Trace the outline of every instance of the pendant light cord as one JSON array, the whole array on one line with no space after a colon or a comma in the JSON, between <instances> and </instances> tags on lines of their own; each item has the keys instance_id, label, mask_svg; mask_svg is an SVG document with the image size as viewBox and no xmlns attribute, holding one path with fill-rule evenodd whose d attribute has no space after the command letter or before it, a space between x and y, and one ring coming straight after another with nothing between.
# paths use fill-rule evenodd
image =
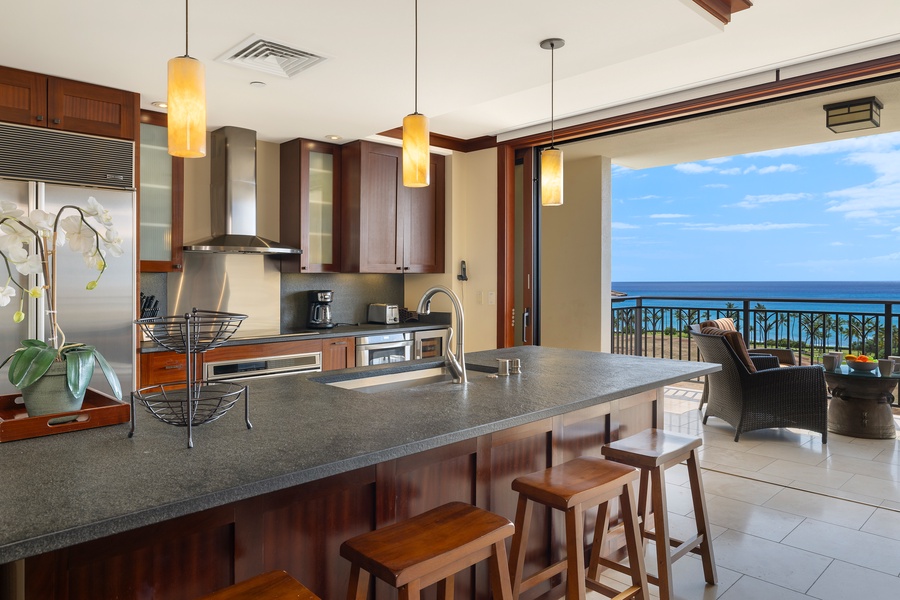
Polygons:
<instances>
[{"instance_id":1,"label":"pendant light cord","mask_svg":"<svg viewBox=\"0 0 900 600\"><path fill-rule=\"evenodd\" d=\"M415 25L414 32L415 30L414 75L414 114L418 114L417 104L418 100L418 0L415 0Z\"/></svg>"},{"instance_id":2,"label":"pendant light cord","mask_svg":"<svg viewBox=\"0 0 900 600\"><path fill-rule=\"evenodd\" d=\"M189 26L188 22L189 18L189 0L185 0L185 56L187 57L189 56L188 47L188 38Z\"/></svg>"},{"instance_id":3,"label":"pendant light cord","mask_svg":"<svg viewBox=\"0 0 900 600\"><path fill-rule=\"evenodd\" d=\"M555 43L551 42L550 47L551 45L551 148L554 148L555 136L555 108L554 104L555 96L554 92L555 76Z\"/></svg>"}]
</instances>

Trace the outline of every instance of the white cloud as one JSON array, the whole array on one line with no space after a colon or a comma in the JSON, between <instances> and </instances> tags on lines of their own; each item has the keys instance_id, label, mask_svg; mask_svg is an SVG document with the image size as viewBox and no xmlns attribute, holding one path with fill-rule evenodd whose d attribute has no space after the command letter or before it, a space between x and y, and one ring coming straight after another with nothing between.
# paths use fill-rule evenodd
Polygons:
<instances>
[{"instance_id":1,"label":"white cloud","mask_svg":"<svg viewBox=\"0 0 900 600\"><path fill-rule=\"evenodd\" d=\"M709 188L715 188L726 189L730 187L728 184L720 183L710 183L712 184L707 184L702 187Z\"/></svg>"},{"instance_id":2,"label":"white cloud","mask_svg":"<svg viewBox=\"0 0 900 600\"><path fill-rule=\"evenodd\" d=\"M705 163L710 164L719 164L731 161L733 157L720 157L718 158L708 159L704 161Z\"/></svg>"},{"instance_id":3,"label":"white cloud","mask_svg":"<svg viewBox=\"0 0 900 600\"><path fill-rule=\"evenodd\" d=\"M882 218L900 214L900 148L888 151L880 152L864 152L852 153L846 157L846 162L869 167L875 172L876 176L871 182L827 193L826 196L835 200L825 211L843 213L847 218L856 219Z\"/></svg>"},{"instance_id":4,"label":"white cloud","mask_svg":"<svg viewBox=\"0 0 900 600\"><path fill-rule=\"evenodd\" d=\"M799 170L799 166L794 164L786 163L779 165L775 166L775 165L760 168L758 172L762 175L766 174L784 172L794 172Z\"/></svg>"},{"instance_id":5,"label":"white cloud","mask_svg":"<svg viewBox=\"0 0 900 600\"><path fill-rule=\"evenodd\" d=\"M661 214L653 214L649 215L649 218L654 219L669 219L686 218L690 216L686 214L668 213Z\"/></svg>"},{"instance_id":6,"label":"white cloud","mask_svg":"<svg viewBox=\"0 0 900 600\"><path fill-rule=\"evenodd\" d=\"M732 168L719 170L718 173L721 175L740 175L743 171L738 167L734 167Z\"/></svg>"},{"instance_id":7,"label":"white cloud","mask_svg":"<svg viewBox=\"0 0 900 600\"><path fill-rule=\"evenodd\" d=\"M758 208L765 204L769 204L776 203L810 199L813 195L806 193L786 193L782 194L754 195L746 195L743 200L735 204L729 206L752 209Z\"/></svg>"},{"instance_id":8,"label":"white cloud","mask_svg":"<svg viewBox=\"0 0 900 600\"><path fill-rule=\"evenodd\" d=\"M611 222L611 228L614 229L624 230L625 229L638 229L639 226L622 222Z\"/></svg>"},{"instance_id":9,"label":"white cloud","mask_svg":"<svg viewBox=\"0 0 900 600\"><path fill-rule=\"evenodd\" d=\"M834 241L829 244L832 246L849 246L850 244L840 241Z\"/></svg>"},{"instance_id":10,"label":"white cloud","mask_svg":"<svg viewBox=\"0 0 900 600\"><path fill-rule=\"evenodd\" d=\"M687 174L702 174L716 171L715 167L701 165L697 163L681 163L674 166L674 170Z\"/></svg>"},{"instance_id":11,"label":"white cloud","mask_svg":"<svg viewBox=\"0 0 900 600\"><path fill-rule=\"evenodd\" d=\"M815 226L814 224L806 223L778 223L765 222L761 223L727 224L686 224L685 229L704 231L721 232L753 232L777 230L794 229L806 228Z\"/></svg>"}]
</instances>

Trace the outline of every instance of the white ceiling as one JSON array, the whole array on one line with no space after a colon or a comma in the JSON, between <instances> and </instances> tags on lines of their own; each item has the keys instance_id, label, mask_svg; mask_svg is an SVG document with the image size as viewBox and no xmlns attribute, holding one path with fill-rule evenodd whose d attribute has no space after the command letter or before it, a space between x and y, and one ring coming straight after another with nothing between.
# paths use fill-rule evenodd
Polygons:
<instances>
[{"instance_id":1,"label":"white ceiling","mask_svg":"<svg viewBox=\"0 0 900 600\"><path fill-rule=\"evenodd\" d=\"M432 131L460 138L507 134L535 125L545 128L549 115L550 53L538 47L544 37L563 37L567 45L556 52L556 117L584 114L748 75L772 73L777 68L900 40L900 0L754 0L754 7L735 14L732 23L723 27L689 0L598 1L594 0L419 0L419 111L431 117ZM262 140L278 142L297 137L320 139L333 133L351 141L399 126L403 116L413 111L413 0L350 0L323 2L292 0L192 0L190 54L207 65L208 128L233 125L255 129ZM154 4L132 0L11 0L4 3L0 25L0 64L140 92L144 109L166 96L166 60L184 53L184 0L159 0ZM328 58L290 80L217 62L217 57L253 34ZM266 82L264 89L250 87L250 81Z\"/></svg>"}]
</instances>

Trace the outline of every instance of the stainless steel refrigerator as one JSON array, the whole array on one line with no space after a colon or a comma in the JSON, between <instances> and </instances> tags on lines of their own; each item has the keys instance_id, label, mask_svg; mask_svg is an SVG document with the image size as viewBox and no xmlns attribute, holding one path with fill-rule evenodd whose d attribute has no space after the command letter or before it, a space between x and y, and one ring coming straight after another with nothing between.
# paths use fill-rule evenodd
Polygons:
<instances>
[{"instance_id":1,"label":"stainless steel refrigerator","mask_svg":"<svg viewBox=\"0 0 900 600\"><path fill-rule=\"evenodd\" d=\"M107 258L108 265L95 290L86 290L87 283L96 277L97 271L88 267L78 253L62 247L58 253L57 307L59 322L68 341L94 345L112 365L118 376L124 393L134 389L136 335L133 323L136 310L135 193L132 179L115 176L115 185L127 188L122 189L7 178L11 173L19 177L32 173L49 179L62 172L51 163L44 174L29 161L17 160L25 167L16 171L16 166L0 148L0 198L16 202L23 212L39 209L57 213L66 203L85 208L91 195L111 213L115 229L122 235L123 256ZM49 330L42 299L30 300L25 321L16 324L12 317L18 307L20 296L16 296L6 307L0 307L0 360L12 353L24 338L48 339ZM75 178L92 164L105 162L103 158L83 154L74 161ZM39 160L51 153L51 159L71 164L63 152L54 153L55 143L44 143L41 147ZM133 169L133 142L88 138L90 144L111 142L130 151L131 164L124 167ZM7 394L17 392L8 379L8 366L0 370L0 393ZM91 387L109 393L110 389L100 369L96 367ZM27 290L33 283L13 270L13 274ZM60 135L68 135L67 141L79 143L84 136L57 134L48 142L52 142ZM0 146L3 142L4 126L0 126ZM0 262L0 274L6 275L4 265ZM26 138L31 133L23 128ZM70 210L64 216L76 213Z\"/></svg>"}]
</instances>

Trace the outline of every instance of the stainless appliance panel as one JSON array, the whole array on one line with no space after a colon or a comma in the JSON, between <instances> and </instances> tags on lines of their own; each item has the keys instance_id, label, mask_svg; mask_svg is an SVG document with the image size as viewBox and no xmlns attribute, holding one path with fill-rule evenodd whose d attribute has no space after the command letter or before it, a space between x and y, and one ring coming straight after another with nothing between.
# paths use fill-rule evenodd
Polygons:
<instances>
[{"instance_id":1,"label":"stainless appliance panel","mask_svg":"<svg viewBox=\"0 0 900 600\"><path fill-rule=\"evenodd\" d=\"M210 381L230 381L283 376L300 373L317 372L322 371L322 352L317 352L291 355L259 358L252 358L227 361L208 362L204 364L204 379Z\"/></svg>"},{"instance_id":2,"label":"stainless appliance panel","mask_svg":"<svg viewBox=\"0 0 900 600\"><path fill-rule=\"evenodd\" d=\"M179 315L188 312L193 308L240 313L249 316L238 329L233 338L243 338L280 333L280 272L274 259L262 255L242 254L224 254L186 253L184 257L183 272L168 274L168 315Z\"/></svg>"},{"instance_id":3,"label":"stainless appliance panel","mask_svg":"<svg viewBox=\"0 0 900 600\"><path fill-rule=\"evenodd\" d=\"M442 357L446 355L449 335L449 330L445 328L446 329L419 331L415 332L415 359Z\"/></svg>"},{"instance_id":4,"label":"stainless appliance panel","mask_svg":"<svg viewBox=\"0 0 900 600\"><path fill-rule=\"evenodd\" d=\"M88 291L85 284L96 278L98 272L86 266L80 254L63 249L58 253L57 307L59 323L67 341L84 342L95 346L117 372L123 390L135 390L135 367L136 329L133 324L136 308L136 259L134 234L135 212L135 193L131 191L78 187L38 183L38 208L56 213L65 205L86 206L88 198L92 196L111 214L115 229L122 238L123 255L119 257L108 257L106 270L100 278L96 289ZM101 390L109 390L101 370L96 367L91 386ZM49 335L49 321L40 314L39 326ZM64 217L75 212L66 210Z\"/></svg>"},{"instance_id":5,"label":"stainless appliance panel","mask_svg":"<svg viewBox=\"0 0 900 600\"><path fill-rule=\"evenodd\" d=\"M414 343L412 333L404 333L400 334L393 334L356 337L356 366L361 366L402 362L412 360Z\"/></svg>"},{"instance_id":6,"label":"stainless appliance panel","mask_svg":"<svg viewBox=\"0 0 900 600\"><path fill-rule=\"evenodd\" d=\"M16 324L12 318L14 313L18 308L19 302L22 297L20 289L16 288L16 294L5 307L0 307L0 361L4 360L18 348L21 340L35 337L34 326L29 331L29 324L28 320ZM15 203L17 209L26 215L29 210L30 187L35 186L29 182L0 179L0 200L9 201ZM7 375L8 365L0 371L0 394L11 394L17 392L16 388L9 383ZM13 275L18 283L28 289L28 278L13 270ZM6 286L0 284L0 289Z\"/></svg>"}]
</instances>

